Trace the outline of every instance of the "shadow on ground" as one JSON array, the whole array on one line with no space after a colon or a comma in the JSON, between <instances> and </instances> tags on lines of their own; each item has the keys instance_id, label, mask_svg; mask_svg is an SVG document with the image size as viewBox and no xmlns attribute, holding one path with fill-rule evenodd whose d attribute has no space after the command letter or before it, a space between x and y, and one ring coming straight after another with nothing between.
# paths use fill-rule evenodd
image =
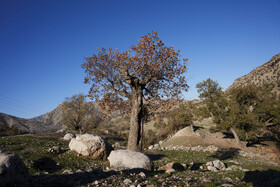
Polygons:
<instances>
[{"instance_id":1,"label":"shadow on ground","mask_svg":"<svg viewBox=\"0 0 280 187\"><path fill-rule=\"evenodd\" d=\"M272 186L280 186L280 171L279 171L268 169L269 170L257 171L250 171L246 172L244 177L243 180L244 181L247 183L251 183L254 187L261 186L259 187Z\"/></svg>"},{"instance_id":2,"label":"shadow on ground","mask_svg":"<svg viewBox=\"0 0 280 187\"><path fill-rule=\"evenodd\" d=\"M223 149L219 149L215 154L210 156L211 157L216 159L223 160L232 159L238 155L238 152L241 150L237 148L225 148Z\"/></svg>"},{"instance_id":3,"label":"shadow on ground","mask_svg":"<svg viewBox=\"0 0 280 187\"><path fill-rule=\"evenodd\" d=\"M27 187L31 186L42 187L58 187L56 186L65 187L69 187L80 186L85 185L96 186L95 181L105 179L112 176L113 175L123 175L138 174L141 172L147 173L149 171L142 169L133 169L118 171L111 170L106 172L100 169L97 169L90 172L83 172L71 174L57 175L34 175L29 177L27 181L24 183L18 184L15 186L22 186Z\"/></svg>"},{"instance_id":4,"label":"shadow on ground","mask_svg":"<svg viewBox=\"0 0 280 187\"><path fill-rule=\"evenodd\" d=\"M45 171L49 173L54 173L62 168L60 167L62 166L57 165L57 164L53 159L46 157L42 158L41 158L35 161L34 162L33 167L37 170L41 171Z\"/></svg>"},{"instance_id":5,"label":"shadow on ground","mask_svg":"<svg viewBox=\"0 0 280 187\"><path fill-rule=\"evenodd\" d=\"M151 154L145 154L153 161L159 160L164 157L166 156L162 154L155 154L149 153Z\"/></svg>"}]
</instances>

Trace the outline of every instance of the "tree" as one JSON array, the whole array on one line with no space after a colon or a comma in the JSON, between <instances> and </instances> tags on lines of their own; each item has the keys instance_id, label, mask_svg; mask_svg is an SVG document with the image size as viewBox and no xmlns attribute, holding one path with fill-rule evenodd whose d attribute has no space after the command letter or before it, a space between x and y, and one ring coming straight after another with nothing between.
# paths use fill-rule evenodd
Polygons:
<instances>
[{"instance_id":1,"label":"tree","mask_svg":"<svg viewBox=\"0 0 280 187\"><path fill-rule=\"evenodd\" d=\"M194 134L193 119L193 107L194 107L191 101L189 101L189 102L181 104L179 106L176 117L180 120L180 122L183 127L188 126L190 126L192 134L193 132Z\"/></svg>"},{"instance_id":2,"label":"tree","mask_svg":"<svg viewBox=\"0 0 280 187\"><path fill-rule=\"evenodd\" d=\"M217 118L219 113L219 110L223 110L225 106L224 105L225 101L223 97L222 96L223 94L221 86L219 85L217 81L213 81L213 80L209 78L206 80L201 82L196 85L197 91L199 94L199 98L203 100L206 106L205 107L205 108L208 113L212 118L214 121L217 120L222 120L219 118Z\"/></svg>"},{"instance_id":3,"label":"tree","mask_svg":"<svg viewBox=\"0 0 280 187\"><path fill-rule=\"evenodd\" d=\"M149 107L153 107L158 106L160 102L164 102L169 105L174 101L178 100L183 90L187 92L188 88L184 74L187 70L187 59L181 59L180 51L175 51L172 46L167 46L158 38L158 32L153 32L141 37L137 45L132 45L127 51L119 52L118 49L114 50L110 49L107 51L103 48L91 57L87 57L82 65L85 70L86 76L84 82L91 85L89 93L90 97L97 100L101 108L105 110L109 113L114 110L118 110L123 113L130 112L130 128L128 142L128 149L139 151L141 150L141 133L143 129L142 124Z\"/></svg>"},{"instance_id":4,"label":"tree","mask_svg":"<svg viewBox=\"0 0 280 187\"><path fill-rule=\"evenodd\" d=\"M82 94L76 94L71 97L69 97L65 98L65 100L62 105L63 109L63 111L62 122L69 128L80 133L81 134L86 132L95 127L100 123L101 119L100 117L95 114L95 108L92 103L87 103L86 100L86 96Z\"/></svg>"}]
</instances>

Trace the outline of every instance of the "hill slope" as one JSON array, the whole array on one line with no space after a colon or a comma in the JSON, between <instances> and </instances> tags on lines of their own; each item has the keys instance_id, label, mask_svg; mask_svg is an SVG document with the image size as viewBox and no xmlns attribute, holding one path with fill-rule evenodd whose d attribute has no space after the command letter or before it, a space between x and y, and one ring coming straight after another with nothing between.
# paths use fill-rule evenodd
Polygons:
<instances>
[{"instance_id":1,"label":"hill slope","mask_svg":"<svg viewBox=\"0 0 280 187\"><path fill-rule=\"evenodd\" d=\"M31 133L43 133L49 131L51 127L43 123L30 119L26 119L20 118L6 114L2 113L0 113L0 126L2 126L2 129L7 128L15 128L19 130L20 132Z\"/></svg>"},{"instance_id":2,"label":"hill slope","mask_svg":"<svg viewBox=\"0 0 280 187\"><path fill-rule=\"evenodd\" d=\"M280 89L280 53L271 58L271 60L258 67L254 69L248 74L241 77L235 80L232 85L227 90L241 86L245 86L250 84L254 84L255 85L260 86L264 84L273 84L275 85L275 89L279 91Z\"/></svg>"}]
</instances>

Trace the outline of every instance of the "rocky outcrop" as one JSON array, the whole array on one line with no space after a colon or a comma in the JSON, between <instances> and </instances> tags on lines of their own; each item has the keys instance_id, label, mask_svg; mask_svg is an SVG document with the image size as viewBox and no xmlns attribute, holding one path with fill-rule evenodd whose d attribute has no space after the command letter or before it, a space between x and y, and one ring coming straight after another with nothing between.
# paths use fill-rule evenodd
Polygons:
<instances>
[{"instance_id":1,"label":"rocky outcrop","mask_svg":"<svg viewBox=\"0 0 280 187\"><path fill-rule=\"evenodd\" d=\"M109 142L99 136L97 136L90 134L86 134L82 135L77 135L76 138L72 138L69 144L69 146L70 150L78 154L79 155L87 157L94 159L101 159L106 160L113 148Z\"/></svg>"},{"instance_id":2,"label":"rocky outcrop","mask_svg":"<svg viewBox=\"0 0 280 187\"><path fill-rule=\"evenodd\" d=\"M47 126L44 124L40 122L30 119L26 119L20 118L6 114L2 113L0 113L0 126L3 126L9 128L16 128L19 132L24 133L43 133L48 131L49 130Z\"/></svg>"},{"instance_id":3,"label":"rocky outcrop","mask_svg":"<svg viewBox=\"0 0 280 187\"><path fill-rule=\"evenodd\" d=\"M245 86L251 84L255 85L260 86L266 83L271 84L275 84L275 89L279 91L280 87L279 80L280 82L280 53L274 56L273 56L271 60L260 66L251 71L250 73L239 78L234 81L234 82L227 90L241 86Z\"/></svg>"},{"instance_id":4,"label":"rocky outcrop","mask_svg":"<svg viewBox=\"0 0 280 187\"><path fill-rule=\"evenodd\" d=\"M117 150L111 152L108 158L111 167L118 168L127 168L131 169L136 168L140 168L148 170L152 170L153 168L153 163L151 159L149 157L142 153L129 150Z\"/></svg>"},{"instance_id":5,"label":"rocky outcrop","mask_svg":"<svg viewBox=\"0 0 280 187\"><path fill-rule=\"evenodd\" d=\"M8 152L0 148L0 186L16 186L22 182L25 181L28 176L29 175L26 167L21 159L16 155Z\"/></svg>"}]
</instances>

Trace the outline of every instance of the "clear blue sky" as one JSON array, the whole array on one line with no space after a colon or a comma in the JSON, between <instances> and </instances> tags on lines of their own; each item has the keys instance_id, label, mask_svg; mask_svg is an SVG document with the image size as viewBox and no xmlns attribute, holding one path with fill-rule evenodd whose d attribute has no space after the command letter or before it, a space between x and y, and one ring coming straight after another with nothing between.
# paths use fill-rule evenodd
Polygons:
<instances>
[{"instance_id":1,"label":"clear blue sky","mask_svg":"<svg viewBox=\"0 0 280 187\"><path fill-rule=\"evenodd\" d=\"M191 90L185 95L185 99L192 99L197 98L195 84L209 77L219 82L225 90L235 79L250 72L254 68L266 62L274 55L280 52L280 0L170 0L131 0L127 1L117 0L34 0L0 0L0 60L1 64L0 73L0 112L22 117L29 118L43 114L52 110L63 101L65 97L71 96L76 93L87 93L89 86L83 84L84 73L80 66L84 59L96 52L98 47L126 49L132 44L136 44L140 36L144 35L153 30L158 31L160 39L169 45L173 45L175 49L180 49L184 58L189 58L189 71L187 76Z\"/></svg>"}]
</instances>

